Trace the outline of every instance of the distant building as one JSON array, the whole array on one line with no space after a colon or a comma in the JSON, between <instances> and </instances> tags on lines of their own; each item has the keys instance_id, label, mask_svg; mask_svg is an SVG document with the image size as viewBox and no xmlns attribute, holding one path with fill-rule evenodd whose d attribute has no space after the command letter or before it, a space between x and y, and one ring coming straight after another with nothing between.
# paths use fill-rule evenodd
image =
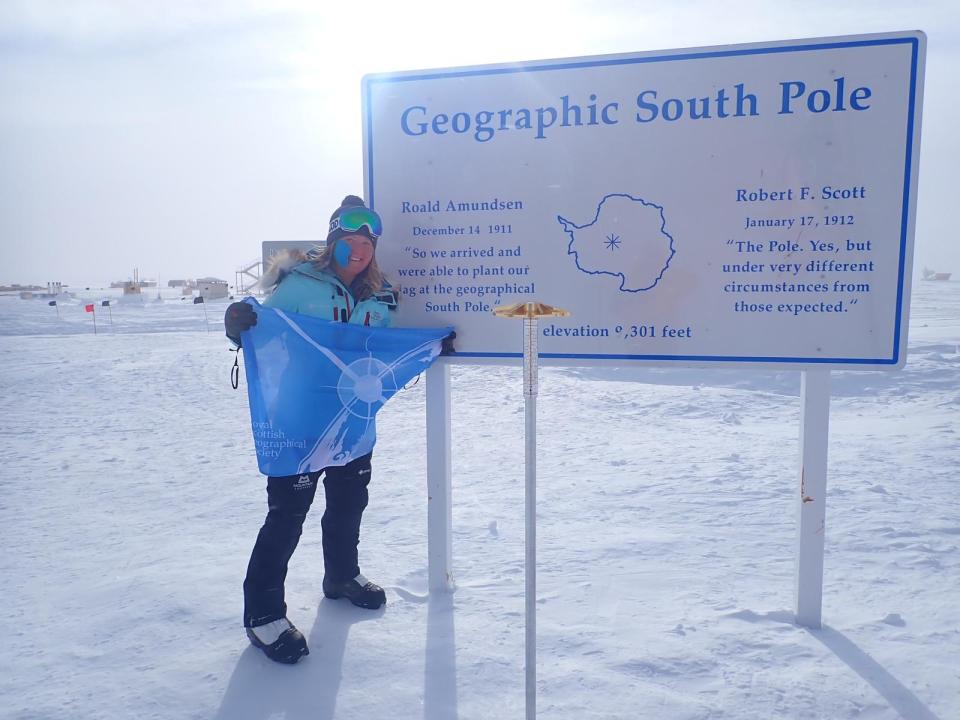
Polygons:
<instances>
[{"instance_id":1,"label":"distant building","mask_svg":"<svg viewBox=\"0 0 960 720\"><path fill-rule=\"evenodd\" d=\"M35 285L23 285L16 283L13 284L0 286L0 292L23 292L41 290L41 286Z\"/></svg>"},{"instance_id":2,"label":"distant building","mask_svg":"<svg viewBox=\"0 0 960 720\"><path fill-rule=\"evenodd\" d=\"M198 294L206 300L212 300L221 298L225 298L229 296L229 287L227 281L209 277L207 278L201 278L197 279L196 284Z\"/></svg>"},{"instance_id":3,"label":"distant building","mask_svg":"<svg viewBox=\"0 0 960 720\"><path fill-rule=\"evenodd\" d=\"M938 272L924 267L922 273L924 280L945 281L949 281L953 273L945 272Z\"/></svg>"},{"instance_id":4,"label":"distant building","mask_svg":"<svg viewBox=\"0 0 960 720\"><path fill-rule=\"evenodd\" d=\"M75 296L66 290L61 282L48 282L46 292L38 292L30 290L24 290L19 293L20 299L31 299L35 298L44 299L68 299Z\"/></svg>"}]
</instances>

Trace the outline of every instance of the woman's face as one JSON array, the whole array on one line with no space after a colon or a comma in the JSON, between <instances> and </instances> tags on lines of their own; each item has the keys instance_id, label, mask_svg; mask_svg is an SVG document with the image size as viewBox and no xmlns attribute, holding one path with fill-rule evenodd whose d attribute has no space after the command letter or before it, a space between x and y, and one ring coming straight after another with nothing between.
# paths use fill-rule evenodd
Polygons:
<instances>
[{"instance_id":1,"label":"woman's face","mask_svg":"<svg viewBox=\"0 0 960 720\"><path fill-rule=\"evenodd\" d=\"M357 234L345 236L338 241L345 243L349 246L350 251L346 265L342 267L347 273L355 277L364 271L369 265L374 255L374 246L371 240L365 236Z\"/></svg>"}]
</instances>

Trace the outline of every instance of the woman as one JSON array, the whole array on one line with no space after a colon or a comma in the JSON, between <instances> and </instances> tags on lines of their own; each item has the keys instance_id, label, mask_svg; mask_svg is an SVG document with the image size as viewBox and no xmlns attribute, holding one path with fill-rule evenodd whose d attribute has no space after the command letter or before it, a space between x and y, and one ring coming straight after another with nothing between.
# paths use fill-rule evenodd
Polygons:
<instances>
[{"instance_id":1,"label":"woman","mask_svg":"<svg viewBox=\"0 0 960 720\"><path fill-rule=\"evenodd\" d=\"M284 586L288 563L298 543L304 521L322 474L326 503L321 522L325 573L322 586L326 598L346 598L359 607L378 610L386 601L384 590L360 574L357 551L362 514L367 504L372 452L343 466L296 476L268 477L268 512L251 555L244 584L244 624L250 641L274 661L293 664L309 653L305 638L286 617ZM317 257L294 252L279 257L261 281L261 286L274 291L263 305L335 321L382 327L389 326L398 300L376 264L375 249L383 228L380 217L357 196L347 196L331 217L326 247ZM247 303L233 303L225 316L226 335L239 346L241 332L256 324L256 314Z\"/></svg>"}]
</instances>

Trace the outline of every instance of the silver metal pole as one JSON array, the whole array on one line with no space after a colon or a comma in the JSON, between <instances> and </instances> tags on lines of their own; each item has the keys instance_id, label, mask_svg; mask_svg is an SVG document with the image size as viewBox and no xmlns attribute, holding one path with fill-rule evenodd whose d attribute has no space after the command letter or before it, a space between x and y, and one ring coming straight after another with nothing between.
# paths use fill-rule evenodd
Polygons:
<instances>
[{"instance_id":1,"label":"silver metal pole","mask_svg":"<svg viewBox=\"0 0 960 720\"><path fill-rule=\"evenodd\" d=\"M523 371L524 376L525 442L525 670L526 720L535 720L536 712L536 501L536 398L538 391L538 352L537 341L539 317L568 317L570 312L538 302L527 302L494 308L494 314L500 317L524 319Z\"/></svg>"},{"instance_id":2,"label":"silver metal pole","mask_svg":"<svg viewBox=\"0 0 960 720\"><path fill-rule=\"evenodd\" d=\"M535 720L536 714L536 502L536 398L538 390L538 363L537 340L538 320L534 317L526 317L524 321L524 389L525 411L525 659L526 681L526 720Z\"/></svg>"}]
</instances>

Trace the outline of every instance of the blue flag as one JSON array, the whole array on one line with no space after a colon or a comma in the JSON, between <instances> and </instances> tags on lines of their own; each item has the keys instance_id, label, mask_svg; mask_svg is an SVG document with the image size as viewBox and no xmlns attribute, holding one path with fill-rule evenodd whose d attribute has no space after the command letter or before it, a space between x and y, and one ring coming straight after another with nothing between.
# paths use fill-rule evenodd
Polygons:
<instances>
[{"instance_id":1,"label":"blue flag","mask_svg":"<svg viewBox=\"0 0 960 720\"><path fill-rule=\"evenodd\" d=\"M372 451L376 440L375 414L404 384L426 369L440 353L441 341L453 328L411 329L376 328L329 321L264 306L249 298L245 299L257 312L257 324L242 334L243 351L253 434L260 471L266 475L283 476L315 471L331 466L341 466Z\"/></svg>"}]
</instances>

